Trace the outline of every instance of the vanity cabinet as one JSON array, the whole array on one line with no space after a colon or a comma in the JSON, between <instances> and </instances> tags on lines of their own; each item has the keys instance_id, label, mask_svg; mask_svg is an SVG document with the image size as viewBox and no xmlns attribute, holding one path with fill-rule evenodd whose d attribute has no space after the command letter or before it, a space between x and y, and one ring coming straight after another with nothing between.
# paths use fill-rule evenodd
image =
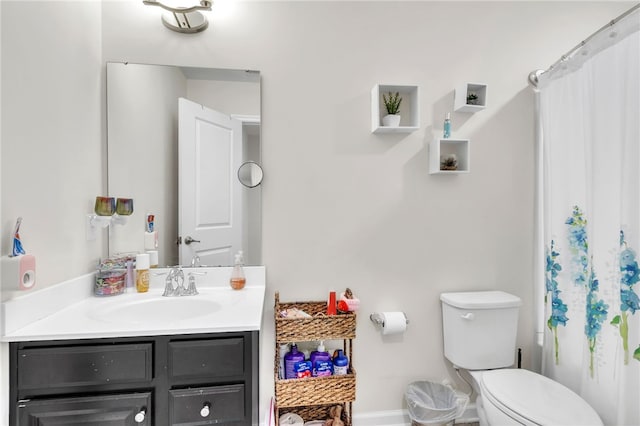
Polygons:
<instances>
[{"instance_id":1,"label":"vanity cabinet","mask_svg":"<svg viewBox=\"0 0 640 426\"><path fill-rule=\"evenodd\" d=\"M16 342L10 344L10 421L12 426L43 425L144 425L151 426L224 424L229 425L251 425L257 423L258 385L258 331L245 332L117 338Z\"/></svg>"}]
</instances>

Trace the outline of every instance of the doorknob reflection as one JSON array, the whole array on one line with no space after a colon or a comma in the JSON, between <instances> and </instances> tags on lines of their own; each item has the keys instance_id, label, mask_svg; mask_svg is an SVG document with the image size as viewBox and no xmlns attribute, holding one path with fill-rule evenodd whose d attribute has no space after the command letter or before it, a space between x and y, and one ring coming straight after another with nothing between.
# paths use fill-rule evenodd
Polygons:
<instances>
[{"instance_id":1,"label":"doorknob reflection","mask_svg":"<svg viewBox=\"0 0 640 426\"><path fill-rule=\"evenodd\" d=\"M198 243L202 242L200 240L196 240L191 237L192 236L187 236L184 241L186 243L184 244L190 245L192 243Z\"/></svg>"}]
</instances>

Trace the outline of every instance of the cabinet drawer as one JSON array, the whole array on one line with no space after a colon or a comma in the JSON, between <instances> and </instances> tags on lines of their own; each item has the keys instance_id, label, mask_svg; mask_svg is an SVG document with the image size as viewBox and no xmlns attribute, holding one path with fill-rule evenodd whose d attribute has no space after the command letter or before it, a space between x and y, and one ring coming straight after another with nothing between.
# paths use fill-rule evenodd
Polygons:
<instances>
[{"instance_id":1,"label":"cabinet drawer","mask_svg":"<svg viewBox=\"0 0 640 426\"><path fill-rule=\"evenodd\" d=\"M169 341L169 374L172 379L195 379L240 376L244 374L245 357L243 337L231 337L227 338L181 341Z\"/></svg>"},{"instance_id":2,"label":"cabinet drawer","mask_svg":"<svg viewBox=\"0 0 640 426\"><path fill-rule=\"evenodd\" d=\"M148 382L152 380L152 343L137 344L96 345L22 349L18 351L18 387L22 390L34 389L71 388L70 387L139 382Z\"/></svg>"},{"instance_id":3,"label":"cabinet drawer","mask_svg":"<svg viewBox=\"0 0 640 426\"><path fill-rule=\"evenodd\" d=\"M246 419L244 393L245 395L244 384L174 390L170 390L169 405L171 424L175 426L222 424L249 424L250 419ZM209 411L202 411L205 406L209 407Z\"/></svg>"},{"instance_id":4,"label":"cabinet drawer","mask_svg":"<svg viewBox=\"0 0 640 426\"><path fill-rule=\"evenodd\" d=\"M68 425L103 426L107 425L120 426L141 426L145 425L150 426L152 422L150 416L152 409L150 392L128 394L106 395L101 396L27 400L18 403L18 425L36 425L59 426Z\"/></svg>"}]
</instances>

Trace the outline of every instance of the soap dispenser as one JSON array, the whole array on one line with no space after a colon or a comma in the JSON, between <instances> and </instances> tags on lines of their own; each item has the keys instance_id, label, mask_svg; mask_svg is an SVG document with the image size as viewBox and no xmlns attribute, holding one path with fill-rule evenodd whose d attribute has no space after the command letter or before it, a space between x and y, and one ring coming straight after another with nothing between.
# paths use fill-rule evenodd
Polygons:
<instances>
[{"instance_id":1,"label":"soap dispenser","mask_svg":"<svg viewBox=\"0 0 640 426\"><path fill-rule=\"evenodd\" d=\"M314 377L328 375L332 374L331 356L326 350L324 345L324 341L320 341L316 351L311 352L310 357L312 368L312 374Z\"/></svg>"},{"instance_id":2,"label":"soap dispenser","mask_svg":"<svg viewBox=\"0 0 640 426\"><path fill-rule=\"evenodd\" d=\"M234 266L232 272L230 280L230 285L232 289L236 290L240 290L244 288L246 283L246 280L243 268L243 255L240 250L235 256Z\"/></svg>"}]
</instances>

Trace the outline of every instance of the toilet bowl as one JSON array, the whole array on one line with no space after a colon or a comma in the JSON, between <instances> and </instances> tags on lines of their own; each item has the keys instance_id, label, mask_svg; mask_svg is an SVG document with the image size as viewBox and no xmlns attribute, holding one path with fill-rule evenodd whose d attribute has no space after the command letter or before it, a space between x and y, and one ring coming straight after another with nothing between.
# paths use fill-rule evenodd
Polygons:
<instances>
[{"instance_id":1,"label":"toilet bowl","mask_svg":"<svg viewBox=\"0 0 640 426\"><path fill-rule=\"evenodd\" d=\"M581 426L603 426L602 422L594 409L579 396L568 388L544 376L525 369L498 369L485 371L469 371L480 393L476 403L481 426L490 425L525 425L529 426L546 425Z\"/></svg>"},{"instance_id":2,"label":"toilet bowl","mask_svg":"<svg viewBox=\"0 0 640 426\"><path fill-rule=\"evenodd\" d=\"M500 291L481 291L475 292L442 293L440 298L442 302L443 320L444 355L456 368L468 371L474 380L473 387L478 395L476 404L481 426L514 425L546 425L579 426L604 425L595 410L578 395L566 387L542 375L523 369L513 369L515 354L518 313L521 300L516 296Z\"/></svg>"}]
</instances>

